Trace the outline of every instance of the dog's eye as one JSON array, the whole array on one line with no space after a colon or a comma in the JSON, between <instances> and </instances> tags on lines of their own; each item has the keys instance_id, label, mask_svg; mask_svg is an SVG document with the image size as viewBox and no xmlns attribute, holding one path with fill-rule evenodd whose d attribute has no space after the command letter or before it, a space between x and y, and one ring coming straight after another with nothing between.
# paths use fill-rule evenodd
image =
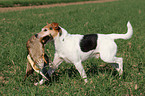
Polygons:
<instances>
[{"instance_id":1,"label":"dog's eye","mask_svg":"<svg viewBox=\"0 0 145 96\"><path fill-rule=\"evenodd\" d=\"M44 31L47 31L47 29L44 29Z\"/></svg>"},{"instance_id":2,"label":"dog's eye","mask_svg":"<svg viewBox=\"0 0 145 96\"><path fill-rule=\"evenodd\" d=\"M52 27L48 28L51 30L52 30Z\"/></svg>"}]
</instances>

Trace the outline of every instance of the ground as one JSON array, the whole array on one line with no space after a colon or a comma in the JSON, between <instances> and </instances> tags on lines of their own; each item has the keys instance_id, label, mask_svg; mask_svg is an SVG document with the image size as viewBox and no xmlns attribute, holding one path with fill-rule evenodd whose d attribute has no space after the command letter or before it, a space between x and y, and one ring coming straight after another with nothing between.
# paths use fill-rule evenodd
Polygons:
<instances>
[{"instance_id":1,"label":"ground","mask_svg":"<svg viewBox=\"0 0 145 96\"><path fill-rule=\"evenodd\" d=\"M108 2L117 1L115 0L99 0L95 1L86 1L80 2L66 3L54 4L44 5L34 6L30 6L16 7L12 7L0 8L0 12L14 11L18 10L22 10L34 8L46 8L60 6L65 6L72 5L81 4L94 3L101 3Z\"/></svg>"}]
</instances>

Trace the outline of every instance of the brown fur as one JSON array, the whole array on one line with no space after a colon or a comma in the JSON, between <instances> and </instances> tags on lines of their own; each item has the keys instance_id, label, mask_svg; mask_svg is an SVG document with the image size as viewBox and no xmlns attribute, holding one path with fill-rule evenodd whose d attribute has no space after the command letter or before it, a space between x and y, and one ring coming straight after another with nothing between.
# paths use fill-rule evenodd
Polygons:
<instances>
[{"instance_id":1,"label":"brown fur","mask_svg":"<svg viewBox=\"0 0 145 96\"><path fill-rule=\"evenodd\" d=\"M54 39L55 35L56 37L58 33L62 31L61 30L59 26L58 27L58 23L50 23L52 24L46 23L48 24L41 29L48 29L50 34ZM49 29L52 28L52 30ZM40 33L41 35L41 32ZM42 32L42 34L43 34L43 33Z\"/></svg>"}]
</instances>

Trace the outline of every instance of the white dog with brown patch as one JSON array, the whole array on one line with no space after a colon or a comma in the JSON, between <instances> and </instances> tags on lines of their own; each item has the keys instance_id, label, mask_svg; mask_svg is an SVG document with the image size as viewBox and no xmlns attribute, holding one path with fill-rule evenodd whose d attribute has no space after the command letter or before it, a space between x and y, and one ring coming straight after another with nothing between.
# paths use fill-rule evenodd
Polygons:
<instances>
[{"instance_id":1,"label":"white dog with brown patch","mask_svg":"<svg viewBox=\"0 0 145 96\"><path fill-rule=\"evenodd\" d=\"M121 57L116 57L117 47L116 43L113 41L116 39L127 39L131 38L132 34L133 34L133 30L131 25L129 21L127 25L128 30L126 34L95 34L81 35L77 34L73 35L68 33L66 30L59 26L58 25L57 23L48 24L41 30L44 31L50 36L53 37L55 48L55 54L52 66L51 65L48 71L49 76L51 76L54 72L63 61L65 61L69 63L73 63L83 79L84 79L85 82L87 82L87 76L83 67L82 62L83 61L91 57L99 58L100 57L104 62L109 63L119 72L119 74L120 76L123 72L123 58ZM35 84L41 84L39 85L43 84L45 82L45 78L44 78L39 82Z\"/></svg>"}]
</instances>

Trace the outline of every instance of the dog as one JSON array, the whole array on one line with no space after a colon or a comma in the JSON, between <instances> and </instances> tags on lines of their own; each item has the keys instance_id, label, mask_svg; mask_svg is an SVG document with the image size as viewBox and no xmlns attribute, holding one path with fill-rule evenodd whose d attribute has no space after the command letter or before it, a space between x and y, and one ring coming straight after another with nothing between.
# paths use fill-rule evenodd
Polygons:
<instances>
[{"instance_id":1,"label":"dog","mask_svg":"<svg viewBox=\"0 0 145 96\"><path fill-rule=\"evenodd\" d=\"M128 30L126 34L90 34L84 35L74 34L70 34L63 28L59 26L58 27L58 23L47 24L43 29L42 27L42 32L46 30L46 34L52 37L53 37L55 47L55 51L54 58L52 66L50 66L48 72L47 72L49 75L50 77L58 67L63 61L65 61L69 63L73 63L83 79L84 79L85 83L87 83L87 76L83 67L82 62L91 57L99 58L100 57L104 62L109 63L119 72L119 75L122 75L123 71L123 58L121 57L116 57L117 50L117 46L115 42L113 41L116 39L129 39L132 37L133 31L132 27L129 21L128 20L127 26ZM41 84L46 81L43 78L40 83L39 81L37 84Z\"/></svg>"},{"instance_id":2,"label":"dog","mask_svg":"<svg viewBox=\"0 0 145 96\"><path fill-rule=\"evenodd\" d=\"M45 32L41 32L39 33L34 35L28 40L26 45L28 53L27 57L28 61L27 63L26 74L24 80L25 82L26 78L27 77L34 72L34 70L38 73L40 73L44 79L45 78L47 80L49 80L49 74L48 76L47 71L45 67L45 66L49 64L49 57L45 54L45 50L44 47L46 43L50 40L51 40L51 37L46 35L46 33ZM37 84L38 83L34 84L37 85Z\"/></svg>"}]
</instances>

